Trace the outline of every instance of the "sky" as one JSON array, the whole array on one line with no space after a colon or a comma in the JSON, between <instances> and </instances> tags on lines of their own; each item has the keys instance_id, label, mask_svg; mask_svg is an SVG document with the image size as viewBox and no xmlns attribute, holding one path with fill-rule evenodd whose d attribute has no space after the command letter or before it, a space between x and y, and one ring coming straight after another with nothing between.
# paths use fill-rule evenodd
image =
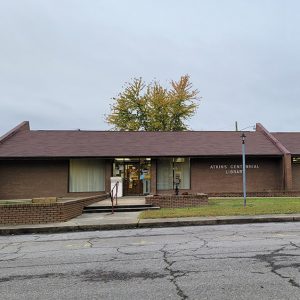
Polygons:
<instances>
[{"instance_id":1,"label":"sky","mask_svg":"<svg viewBox=\"0 0 300 300\"><path fill-rule=\"evenodd\" d=\"M194 87L200 91L201 101L196 114L188 123L192 130L234 130L236 120L240 129L249 128L259 121L270 131L300 131L300 0L126 0L0 0L0 136L24 120L30 121L31 129L58 129L107 130L111 128L105 121L105 115L109 114L112 98L118 95L125 83L136 77L142 77L147 83L155 79L167 87L171 80L178 80L182 75L189 74Z\"/></svg>"}]
</instances>

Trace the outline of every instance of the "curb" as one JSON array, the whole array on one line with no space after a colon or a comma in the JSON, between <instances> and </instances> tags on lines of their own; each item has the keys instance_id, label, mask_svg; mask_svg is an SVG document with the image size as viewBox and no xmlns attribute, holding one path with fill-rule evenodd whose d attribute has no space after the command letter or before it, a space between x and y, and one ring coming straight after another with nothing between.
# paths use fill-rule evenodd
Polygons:
<instances>
[{"instance_id":1,"label":"curb","mask_svg":"<svg viewBox=\"0 0 300 300\"><path fill-rule=\"evenodd\" d=\"M36 234L41 233L60 233L84 231L120 230L128 229L149 228L177 227L186 226L200 226L219 225L262 223L279 222L300 222L300 214L291 216L287 215L273 216L261 216L249 217L245 216L233 217L218 217L196 218L180 218L158 219L143 219L136 222L116 224L112 223L83 225L47 226L34 226L18 228L10 227L4 228L0 228L0 235Z\"/></svg>"},{"instance_id":2,"label":"curb","mask_svg":"<svg viewBox=\"0 0 300 300\"><path fill-rule=\"evenodd\" d=\"M138 228L146 228L169 227L192 226L200 226L221 225L244 224L259 223L282 222L300 222L300 216L294 217L296 216L282 216L278 217L258 217L252 218L248 217L238 218L230 218L222 217L210 218L199 220L177 220L177 221L169 219L165 221L155 222L155 218L149 222L149 220L141 220L138 224Z\"/></svg>"},{"instance_id":3,"label":"curb","mask_svg":"<svg viewBox=\"0 0 300 300\"><path fill-rule=\"evenodd\" d=\"M45 227L34 227L12 228L0 228L0 235L14 235L27 234L31 234L46 233L44 234L59 233L75 232L84 231L92 231L113 230L134 229L138 228L137 223L131 223L127 224L104 224L82 225L61 226Z\"/></svg>"}]
</instances>

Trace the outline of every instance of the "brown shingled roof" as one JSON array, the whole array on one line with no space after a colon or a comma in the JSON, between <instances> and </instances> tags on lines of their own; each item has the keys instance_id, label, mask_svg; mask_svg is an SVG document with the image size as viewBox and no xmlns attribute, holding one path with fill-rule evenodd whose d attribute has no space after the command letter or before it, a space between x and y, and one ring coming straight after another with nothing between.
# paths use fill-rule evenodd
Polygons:
<instances>
[{"instance_id":1,"label":"brown shingled roof","mask_svg":"<svg viewBox=\"0 0 300 300\"><path fill-rule=\"evenodd\" d=\"M272 133L272 135L276 137L291 153L293 155L300 155L300 132L279 132L275 133Z\"/></svg>"},{"instance_id":2,"label":"brown shingled roof","mask_svg":"<svg viewBox=\"0 0 300 300\"><path fill-rule=\"evenodd\" d=\"M16 133L2 143L0 143L0 158L10 158L17 157L21 158L44 157L147 157L170 156L212 156L235 155L241 155L241 143L240 132L234 132L220 131L216 132L200 131L168 132L127 132L105 131L37 131L23 130ZM263 133L259 132L246 132L246 155L281 155L281 153L274 144L265 137Z\"/></svg>"}]
</instances>

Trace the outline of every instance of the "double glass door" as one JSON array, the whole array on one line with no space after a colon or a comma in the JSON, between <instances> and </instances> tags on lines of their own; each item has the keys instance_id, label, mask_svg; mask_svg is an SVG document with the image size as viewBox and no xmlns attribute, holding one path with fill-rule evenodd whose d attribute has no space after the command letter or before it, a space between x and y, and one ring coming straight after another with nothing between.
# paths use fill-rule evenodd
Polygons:
<instances>
[{"instance_id":1,"label":"double glass door","mask_svg":"<svg viewBox=\"0 0 300 300\"><path fill-rule=\"evenodd\" d=\"M122 159L124 160L117 159L114 164L114 176L121 176L123 180L123 191L124 195L144 195L150 193L150 160L144 159Z\"/></svg>"}]
</instances>

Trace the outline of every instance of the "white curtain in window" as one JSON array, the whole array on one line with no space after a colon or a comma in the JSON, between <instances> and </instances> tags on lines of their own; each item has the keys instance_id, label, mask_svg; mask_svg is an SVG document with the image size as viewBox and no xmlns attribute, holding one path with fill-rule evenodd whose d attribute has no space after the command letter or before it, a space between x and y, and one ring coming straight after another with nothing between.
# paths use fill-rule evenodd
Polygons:
<instances>
[{"instance_id":1,"label":"white curtain in window","mask_svg":"<svg viewBox=\"0 0 300 300\"><path fill-rule=\"evenodd\" d=\"M159 159L157 162L157 190L168 190L174 188L173 183L176 177L180 179L179 189L190 189L190 158L168 158L164 159Z\"/></svg>"},{"instance_id":2,"label":"white curtain in window","mask_svg":"<svg viewBox=\"0 0 300 300\"><path fill-rule=\"evenodd\" d=\"M70 192L93 192L104 191L105 181L105 167L104 160L96 159L70 159L69 182L69 187Z\"/></svg>"},{"instance_id":3,"label":"white curtain in window","mask_svg":"<svg viewBox=\"0 0 300 300\"><path fill-rule=\"evenodd\" d=\"M174 173L175 179L177 174L179 175L180 179L179 189L190 189L190 160L187 158L183 158L185 159L181 159L180 162L176 162L176 160L175 159L174 166Z\"/></svg>"},{"instance_id":4,"label":"white curtain in window","mask_svg":"<svg viewBox=\"0 0 300 300\"><path fill-rule=\"evenodd\" d=\"M167 158L169 159L159 159L157 162L157 189L160 190L166 190L173 189L173 159L171 159Z\"/></svg>"}]
</instances>

